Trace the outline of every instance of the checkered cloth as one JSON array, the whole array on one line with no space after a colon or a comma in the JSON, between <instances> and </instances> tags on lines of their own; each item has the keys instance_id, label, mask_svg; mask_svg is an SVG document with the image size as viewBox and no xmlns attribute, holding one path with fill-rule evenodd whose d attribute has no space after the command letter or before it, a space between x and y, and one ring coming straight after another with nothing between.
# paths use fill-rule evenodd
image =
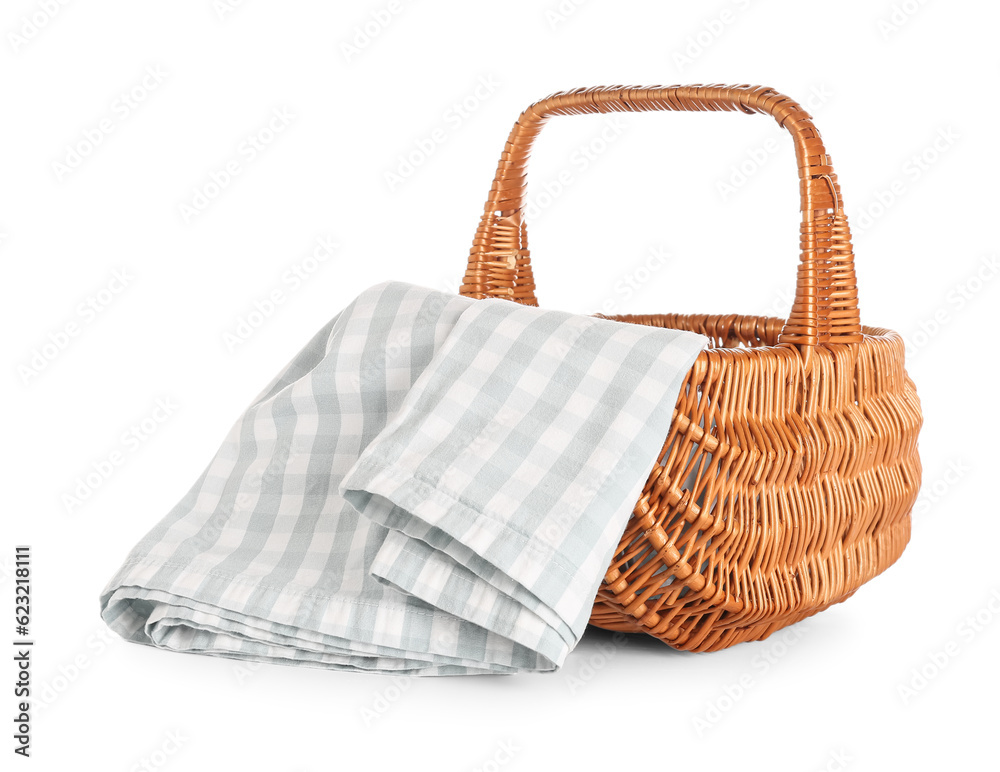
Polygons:
<instances>
[{"instance_id":1,"label":"checkered cloth","mask_svg":"<svg viewBox=\"0 0 1000 772\"><path fill-rule=\"evenodd\" d=\"M140 541L101 595L102 617L124 639L176 651L337 669L433 675L551 670L560 666L583 633L596 590L669 427L680 384L707 339L700 335L541 310L501 300L475 301L401 283L388 283L369 289L325 326L244 412L201 477L176 507Z\"/></svg>"}]
</instances>

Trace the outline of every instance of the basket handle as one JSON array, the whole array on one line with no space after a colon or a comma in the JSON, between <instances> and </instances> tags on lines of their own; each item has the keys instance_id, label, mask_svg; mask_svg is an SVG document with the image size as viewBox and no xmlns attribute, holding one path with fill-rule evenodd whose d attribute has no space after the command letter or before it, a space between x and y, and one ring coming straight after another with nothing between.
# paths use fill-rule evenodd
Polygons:
<instances>
[{"instance_id":1,"label":"basket handle","mask_svg":"<svg viewBox=\"0 0 1000 772\"><path fill-rule=\"evenodd\" d=\"M759 86L694 85L662 87L596 87L557 93L530 106L521 114L508 137L470 253L460 294L475 298L501 297L536 306L524 213L526 186L526 165L533 142L550 115L652 111L735 111L770 114L793 138L800 179L801 225L801 251L794 303L778 341L806 347L832 343L858 344L862 340L850 233L837 180L819 134L807 112L798 103L772 89Z\"/></svg>"}]
</instances>

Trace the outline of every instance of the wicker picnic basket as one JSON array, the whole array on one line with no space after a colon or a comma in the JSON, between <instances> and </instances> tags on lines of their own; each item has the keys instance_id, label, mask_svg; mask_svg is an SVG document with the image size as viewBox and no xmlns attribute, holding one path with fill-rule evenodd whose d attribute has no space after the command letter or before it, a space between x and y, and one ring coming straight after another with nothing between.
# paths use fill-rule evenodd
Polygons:
<instances>
[{"instance_id":1,"label":"wicker picnic basket","mask_svg":"<svg viewBox=\"0 0 1000 772\"><path fill-rule=\"evenodd\" d=\"M916 440L923 419L914 385L904 370L904 342L897 332L860 325L851 237L837 180L817 129L801 105L769 88L750 85L596 88L557 93L522 112L508 138L468 260L461 293L474 298L500 297L536 306L524 215L527 160L534 140L551 115L651 111L733 111L769 114L792 135L799 172L802 221L796 295L788 319L738 315L629 315L606 317L625 322L696 331L710 337L713 346L699 354L678 397L671 428L598 592L590 623L610 630L648 633L681 650L711 651L759 639L845 599L896 560L909 540L910 516L922 475Z\"/></svg>"}]
</instances>

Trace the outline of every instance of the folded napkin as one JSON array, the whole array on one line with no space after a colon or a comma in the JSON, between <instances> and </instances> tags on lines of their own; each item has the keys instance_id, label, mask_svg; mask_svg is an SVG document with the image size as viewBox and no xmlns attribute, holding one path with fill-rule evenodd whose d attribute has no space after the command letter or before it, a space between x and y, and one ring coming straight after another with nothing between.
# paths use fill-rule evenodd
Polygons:
<instances>
[{"instance_id":1,"label":"folded napkin","mask_svg":"<svg viewBox=\"0 0 1000 772\"><path fill-rule=\"evenodd\" d=\"M673 407L687 371L708 340L701 335L542 310L502 300L472 300L393 281L367 290L323 328L242 414L201 477L171 512L141 540L101 595L102 617L126 640L177 651L334 669L436 675L552 670L560 666L582 635L601 579L669 428Z\"/></svg>"}]
</instances>

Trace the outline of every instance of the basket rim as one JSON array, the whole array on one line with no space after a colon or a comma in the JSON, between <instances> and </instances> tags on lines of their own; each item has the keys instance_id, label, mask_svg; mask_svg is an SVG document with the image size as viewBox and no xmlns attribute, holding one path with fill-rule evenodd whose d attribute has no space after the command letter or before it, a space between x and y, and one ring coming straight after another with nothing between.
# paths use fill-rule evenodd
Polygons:
<instances>
[{"instance_id":1,"label":"basket rim","mask_svg":"<svg viewBox=\"0 0 1000 772\"><path fill-rule=\"evenodd\" d=\"M719 320L730 320L729 324L739 321L746 323L753 323L764 329L768 326L776 327L779 332L786 320L781 317L756 315L752 314L653 313L602 314L597 312L593 317L613 321L634 324L645 324L637 320L661 317L671 317L675 320L692 322L692 326L683 327L662 325L663 329L677 329L693 331L692 327L708 319ZM863 324L861 328L861 342L852 344L832 343L820 343L814 348L835 350L884 342L905 347L905 340L899 332L890 328ZM759 354L766 351L777 353L781 351L798 351L797 345L790 343L772 343L750 346L706 346L702 353L709 351L743 352Z\"/></svg>"}]
</instances>

